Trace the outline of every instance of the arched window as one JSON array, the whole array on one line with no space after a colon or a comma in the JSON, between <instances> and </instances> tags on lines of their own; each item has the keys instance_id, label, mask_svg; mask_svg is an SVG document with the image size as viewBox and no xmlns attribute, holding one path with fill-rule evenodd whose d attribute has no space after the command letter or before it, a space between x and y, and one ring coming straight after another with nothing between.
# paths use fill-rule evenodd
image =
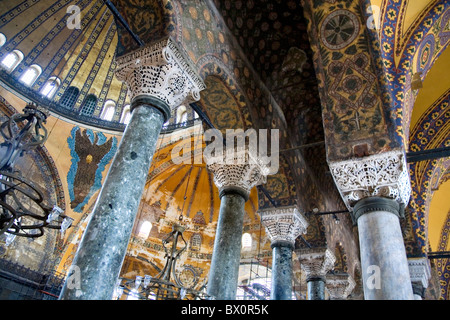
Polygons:
<instances>
[{"instance_id":1,"label":"arched window","mask_svg":"<svg viewBox=\"0 0 450 320\"><path fill-rule=\"evenodd\" d=\"M89 94L84 101L84 102L81 108L80 114L87 115L92 115L94 112L97 102L97 98L95 95L91 94Z\"/></svg>"},{"instance_id":2,"label":"arched window","mask_svg":"<svg viewBox=\"0 0 450 320\"><path fill-rule=\"evenodd\" d=\"M123 110L122 115L120 122L126 124L128 124L130 120L131 116L130 107L130 105L126 105Z\"/></svg>"},{"instance_id":3,"label":"arched window","mask_svg":"<svg viewBox=\"0 0 450 320\"><path fill-rule=\"evenodd\" d=\"M19 80L28 86L32 85L41 73L42 71L41 67L37 65L31 65L31 66L26 69L26 70L21 76Z\"/></svg>"},{"instance_id":4,"label":"arched window","mask_svg":"<svg viewBox=\"0 0 450 320\"><path fill-rule=\"evenodd\" d=\"M176 112L176 123L181 123L187 121L187 111L185 106L184 105L180 105L182 106L179 106ZM185 119L184 121L182 120Z\"/></svg>"},{"instance_id":5,"label":"arched window","mask_svg":"<svg viewBox=\"0 0 450 320\"><path fill-rule=\"evenodd\" d=\"M112 120L114 116L115 110L116 105L114 101L110 100L109 100L105 102L102 112L101 117L101 119L105 120L110 121Z\"/></svg>"},{"instance_id":6,"label":"arched window","mask_svg":"<svg viewBox=\"0 0 450 320\"><path fill-rule=\"evenodd\" d=\"M61 83L60 79L59 79L56 77L50 77L45 84L42 90L41 91L42 95L43 95L48 98L52 98L55 93L59 87Z\"/></svg>"},{"instance_id":7,"label":"arched window","mask_svg":"<svg viewBox=\"0 0 450 320\"><path fill-rule=\"evenodd\" d=\"M24 57L22 52L18 50L13 50L13 51L6 55L1 62L1 64L8 72L12 72L23 59L23 57Z\"/></svg>"},{"instance_id":8,"label":"arched window","mask_svg":"<svg viewBox=\"0 0 450 320\"><path fill-rule=\"evenodd\" d=\"M2 33L0 33L0 47L1 47L5 44L7 39L6 40L6 36Z\"/></svg>"},{"instance_id":9,"label":"arched window","mask_svg":"<svg viewBox=\"0 0 450 320\"><path fill-rule=\"evenodd\" d=\"M66 90L60 100L60 105L68 109L72 109L75 104L79 94L79 89L75 87L71 86Z\"/></svg>"},{"instance_id":10,"label":"arched window","mask_svg":"<svg viewBox=\"0 0 450 320\"><path fill-rule=\"evenodd\" d=\"M244 233L242 236L242 248L247 250L251 248L252 244L252 238L250 234L248 233Z\"/></svg>"},{"instance_id":11,"label":"arched window","mask_svg":"<svg viewBox=\"0 0 450 320\"><path fill-rule=\"evenodd\" d=\"M144 221L141 225L138 234L138 236L142 238L147 239L150 233L152 227L152 223L149 221Z\"/></svg>"}]
</instances>

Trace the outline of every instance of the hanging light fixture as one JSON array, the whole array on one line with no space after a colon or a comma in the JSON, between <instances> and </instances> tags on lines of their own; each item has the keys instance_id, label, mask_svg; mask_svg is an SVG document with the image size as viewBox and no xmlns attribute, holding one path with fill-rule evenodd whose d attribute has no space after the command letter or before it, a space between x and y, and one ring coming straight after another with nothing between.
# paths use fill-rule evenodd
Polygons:
<instances>
[{"instance_id":1,"label":"hanging light fixture","mask_svg":"<svg viewBox=\"0 0 450 320\"><path fill-rule=\"evenodd\" d=\"M6 245L10 245L16 236L35 238L44 235L44 228L59 229L62 233L71 226L73 219L65 215L62 209L56 206L51 206L47 204L41 191L33 183L14 168L17 161L25 152L44 144L48 136L47 131L43 125L46 121L49 112L33 104L28 104L24 109L22 114L16 114L0 125L0 133L4 140L0 145L0 235L6 234Z\"/></svg>"}]
</instances>

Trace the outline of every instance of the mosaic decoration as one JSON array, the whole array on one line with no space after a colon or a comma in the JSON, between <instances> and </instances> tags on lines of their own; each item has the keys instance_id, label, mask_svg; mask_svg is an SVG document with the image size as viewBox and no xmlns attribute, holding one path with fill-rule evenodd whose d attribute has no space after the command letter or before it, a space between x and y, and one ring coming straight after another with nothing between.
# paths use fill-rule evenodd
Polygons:
<instances>
[{"instance_id":1,"label":"mosaic decoration","mask_svg":"<svg viewBox=\"0 0 450 320\"><path fill-rule=\"evenodd\" d=\"M450 297L450 262L448 258L441 258L437 260L436 266L439 278L440 290L440 299L444 300L448 300ZM437 249L437 251L447 251L449 241L450 233L450 212L449 212L443 227L441 231L441 240Z\"/></svg>"},{"instance_id":2,"label":"mosaic decoration","mask_svg":"<svg viewBox=\"0 0 450 320\"><path fill-rule=\"evenodd\" d=\"M78 127L74 127L71 132L71 136L67 140L70 151L72 164L68 173L67 178L71 208L76 212L82 212L85 206L97 190L101 189L101 184L105 167L111 160L117 149L117 139L114 137L108 139L100 132L94 132L89 129L82 130Z\"/></svg>"},{"instance_id":3,"label":"mosaic decoration","mask_svg":"<svg viewBox=\"0 0 450 320\"><path fill-rule=\"evenodd\" d=\"M362 16L359 1L343 1L332 3L321 1L315 1L303 0L305 15L309 22L308 29L312 48L315 53L314 60L315 68L320 80L319 89L323 107L323 117L325 133L327 144L327 157L329 161L342 160L355 156L359 156L359 148L364 148L366 155L394 148L399 146L399 141L393 135L395 128L390 118L386 116L390 107L389 99L383 92L383 84L379 80L380 66L377 59L373 57L375 53L368 35L364 17Z\"/></svg>"},{"instance_id":4,"label":"mosaic decoration","mask_svg":"<svg viewBox=\"0 0 450 320\"><path fill-rule=\"evenodd\" d=\"M446 170L450 164L450 160L443 159L423 161L410 164L410 172L412 192L412 199L408 207L411 214L411 221L415 239L407 245L407 253L411 255L416 254L425 255L427 251L427 227L426 223L431 199L433 192ZM410 146L412 152L450 146L450 140L447 135L450 124L450 91L447 91L424 113L411 133Z\"/></svg>"},{"instance_id":5,"label":"mosaic decoration","mask_svg":"<svg viewBox=\"0 0 450 320\"><path fill-rule=\"evenodd\" d=\"M420 72L423 80L436 60L447 47L450 42L447 32L450 6L449 1L437 0L432 2L424 9L407 30L403 34L404 14L409 1L383 1L379 38L381 49L380 53L385 73L385 84L389 91L392 98L397 136L402 139L404 145L408 147L409 127L412 110L417 92L413 92L410 85L412 73Z\"/></svg>"}]
</instances>

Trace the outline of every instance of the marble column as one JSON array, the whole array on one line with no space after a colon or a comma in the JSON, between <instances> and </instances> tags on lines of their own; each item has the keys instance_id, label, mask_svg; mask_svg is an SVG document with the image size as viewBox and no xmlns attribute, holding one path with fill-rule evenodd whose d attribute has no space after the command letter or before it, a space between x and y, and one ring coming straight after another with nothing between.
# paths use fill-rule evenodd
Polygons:
<instances>
[{"instance_id":1,"label":"marble column","mask_svg":"<svg viewBox=\"0 0 450 320\"><path fill-rule=\"evenodd\" d=\"M425 296L426 289L428 288L429 282L431 278L431 268L430 263L428 259L424 257L425 258L408 258L409 269L413 291L415 301L416 300L424 300Z\"/></svg>"},{"instance_id":2,"label":"marble column","mask_svg":"<svg viewBox=\"0 0 450 320\"><path fill-rule=\"evenodd\" d=\"M261 217L262 224L265 228L267 234L271 240L272 256L272 275L271 300L292 300L292 283L293 279L292 260L293 252L295 244L295 239L300 235L305 233L308 226L308 223L304 216L300 214L296 206L288 206L290 207L269 208L260 210L259 213Z\"/></svg>"},{"instance_id":3,"label":"marble column","mask_svg":"<svg viewBox=\"0 0 450 320\"><path fill-rule=\"evenodd\" d=\"M306 274L307 288L307 300L325 300L325 291L326 275L334 266L336 259L332 252L326 248L312 248L310 249L300 249L294 250L297 256L301 265L302 271Z\"/></svg>"},{"instance_id":4,"label":"marble column","mask_svg":"<svg viewBox=\"0 0 450 320\"><path fill-rule=\"evenodd\" d=\"M166 38L126 55L117 58L117 77L127 83L131 100L132 116L125 130L117 152L112 162L92 213L92 217L83 235L73 261L70 273L60 295L60 300L108 300L112 299L116 281L119 275L125 255L141 197L162 125L171 116L171 110L181 104L198 100L200 96L199 92L204 89L204 84L170 38Z\"/></svg>"},{"instance_id":5,"label":"marble column","mask_svg":"<svg viewBox=\"0 0 450 320\"><path fill-rule=\"evenodd\" d=\"M328 273L326 276L326 289L328 293L331 300L346 300L353 290L356 284L353 278L349 274L342 272L338 273Z\"/></svg>"},{"instance_id":6,"label":"marble column","mask_svg":"<svg viewBox=\"0 0 450 320\"><path fill-rule=\"evenodd\" d=\"M406 254L399 218L403 216L404 207L408 204L411 191L408 170L404 153L400 151L393 151L385 153L329 164L337 186L351 214L353 221L358 227L364 295L365 300L414 300Z\"/></svg>"},{"instance_id":7,"label":"marble column","mask_svg":"<svg viewBox=\"0 0 450 320\"><path fill-rule=\"evenodd\" d=\"M236 297L240 260L243 225L245 210L244 206L249 197L250 192L253 187L266 181L267 170L262 166L254 162L248 161L247 157L245 161L237 161L233 164L228 161L216 162L216 160L212 160L205 157L208 170L214 174L214 181L219 190L219 196L221 200L220 208L212 258L207 287L207 294L217 300L234 300Z\"/></svg>"}]
</instances>

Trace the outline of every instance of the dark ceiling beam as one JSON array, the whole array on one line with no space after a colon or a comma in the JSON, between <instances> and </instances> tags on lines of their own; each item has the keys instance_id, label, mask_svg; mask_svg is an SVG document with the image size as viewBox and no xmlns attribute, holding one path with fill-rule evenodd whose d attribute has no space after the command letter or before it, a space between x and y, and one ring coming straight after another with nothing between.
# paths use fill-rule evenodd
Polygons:
<instances>
[{"instance_id":1,"label":"dark ceiling beam","mask_svg":"<svg viewBox=\"0 0 450 320\"><path fill-rule=\"evenodd\" d=\"M427 257L428 255L428 259L433 259L446 258L450 258L450 251L438 251L436 252L428 252Z\"/></svg>"},{"instance_id":2,"label":"dark ceiling beam","mask_svg":"<svg viewBox=\"0 0 450 320\"><path fill-rule=\"evenodd\" d=\"M437 148L433 149L414 152L410 152L406 153L406 161L409 163L422 161L431 160L442 158L450 156L450 147L444 147L442 148Z\"/></svg>"},{"instance_id":3,"label":"dark ceiling beam","mask_svg":"<svg viewBox=\"0 0 450 320\"><path fill-rule=\"evenodd\" d=\"M116 19L126 30L131 36L136 43L142 48L145 44L131 29L127 22L120 13L114 5L110 0L102 0L105 4L110 10Z\"/></svg>"}]
</instances>

